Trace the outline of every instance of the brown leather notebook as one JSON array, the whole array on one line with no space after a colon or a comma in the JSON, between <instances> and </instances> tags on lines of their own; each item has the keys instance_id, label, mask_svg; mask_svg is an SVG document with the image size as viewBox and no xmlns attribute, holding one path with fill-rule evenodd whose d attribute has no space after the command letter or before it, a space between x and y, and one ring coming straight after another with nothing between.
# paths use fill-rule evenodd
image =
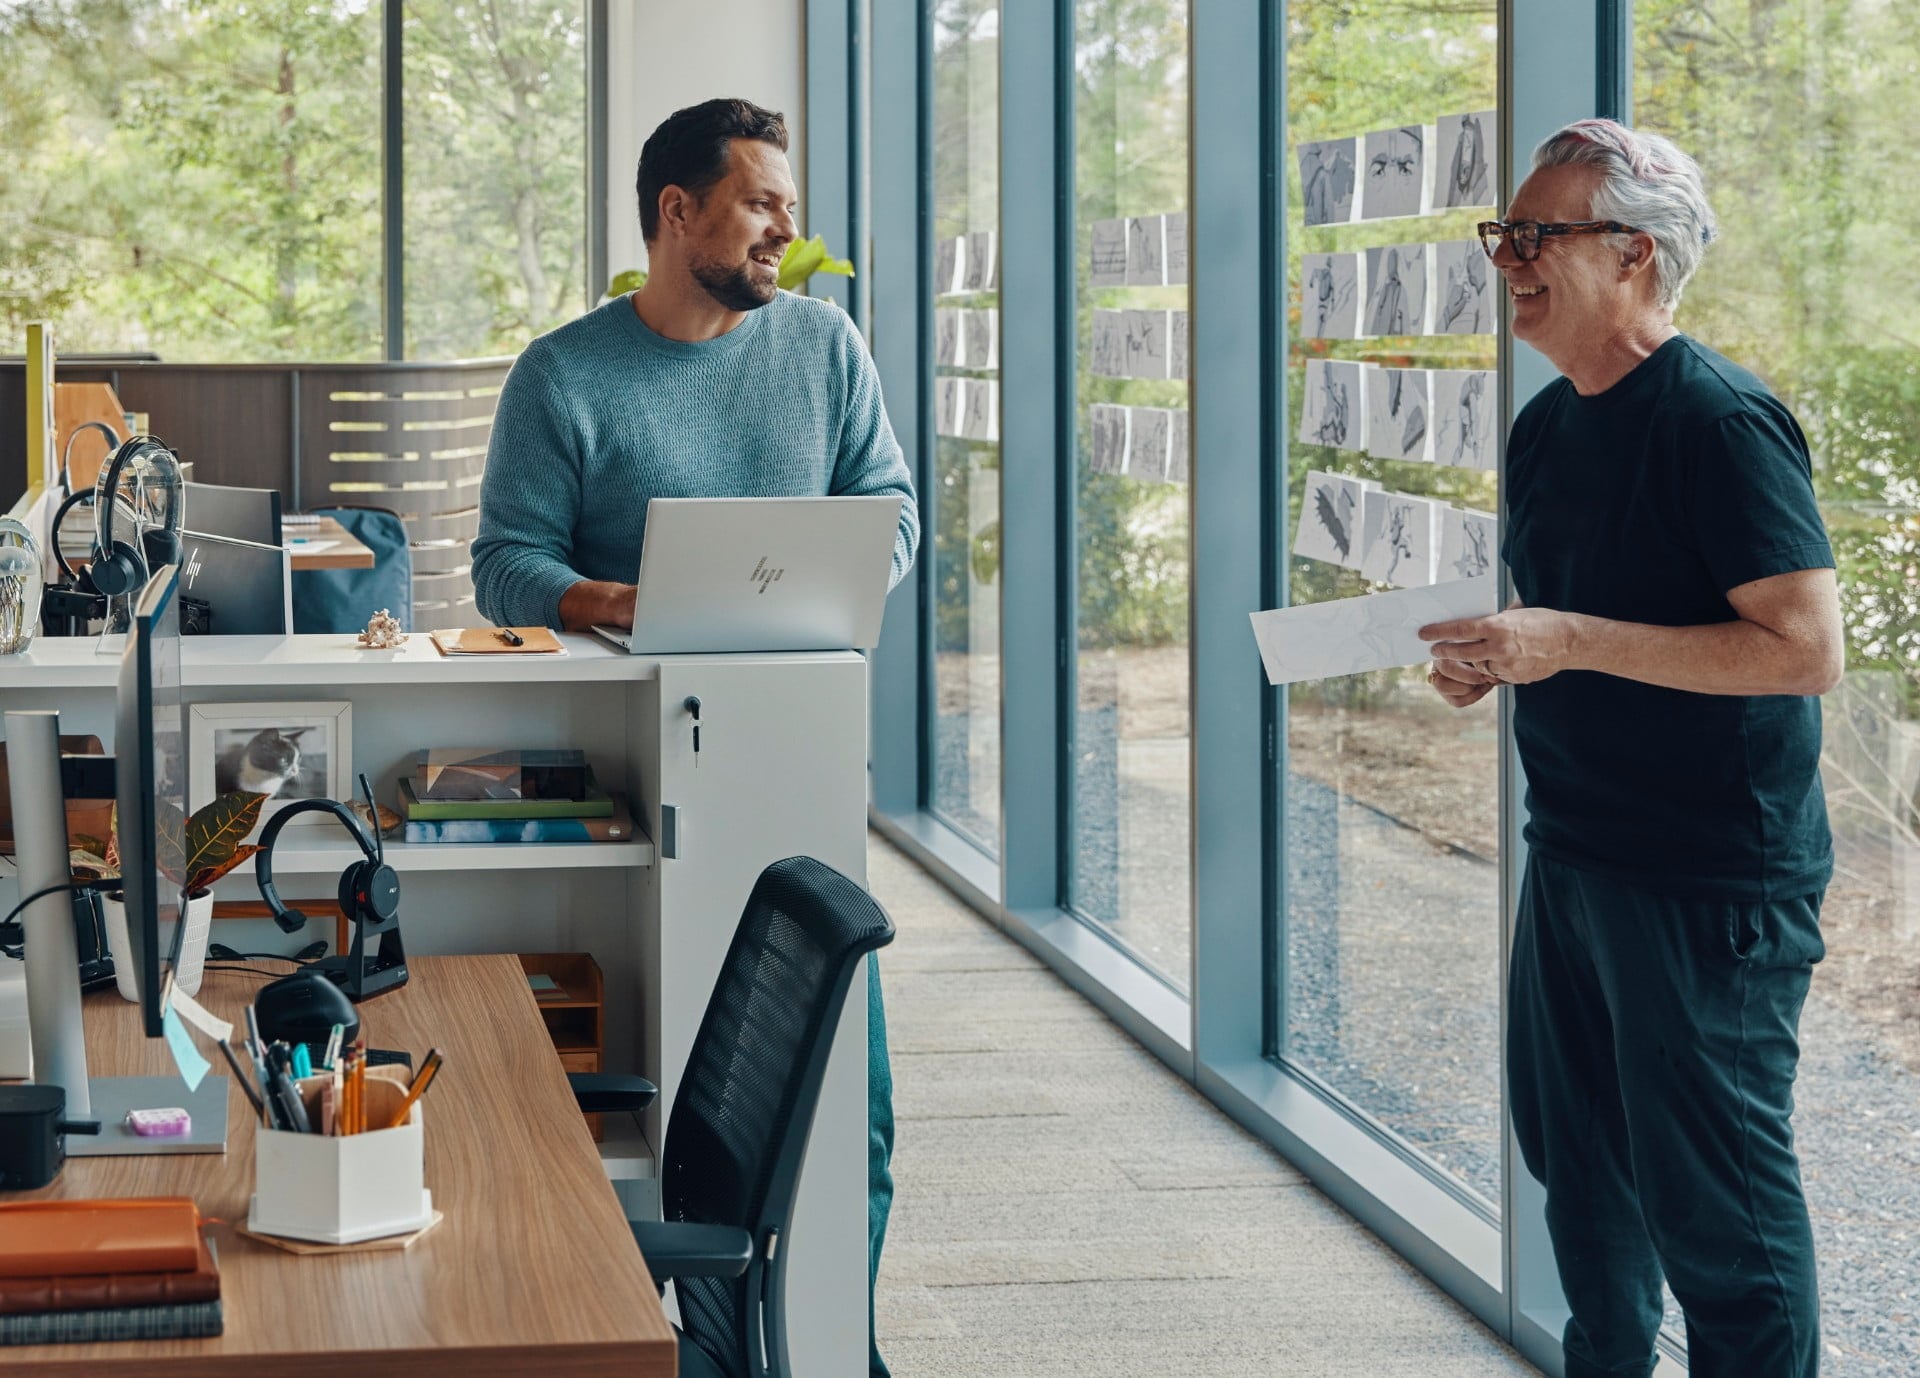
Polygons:
<instances>
[{"instance_id":1,"label":"brown leather notebook","mask_svg":"<svg viewBox=\"0 0 1920 1378\"><path fill-rule=\"evenodd\" d=\"M203 1235L197 1239L198 1257L192 1271L124 1273L101 1275L20 1277L0 1277L0 1315L194 1303L216 1300L220 1295L220 1280L212 1252Z\"/></svg>"},{"instance_id":2,"label":"brown leather notebook","mask_svg":"<svg viewBox=\"0 0 1920 1378\"><path fill-rule=\"evenodd\" d=\"M433 631L430 638L442 656L502 654L517 655L565 653L565 646L548 627L497 628L486 627ZM517 638L517 643L508 637Z\"/></svg>"},{"instance_id":3,"label":"brown leather notebook","mask_svg":"<svg viewBox=\"0 0 1920 1378\"><path fill-rule=\"evenodd\" d=\"M196 1266L202 1245L198 1207L190 1197L0 1202L0 1278L36 1278L192 1271Z\"/></svg>"}]
</instances>

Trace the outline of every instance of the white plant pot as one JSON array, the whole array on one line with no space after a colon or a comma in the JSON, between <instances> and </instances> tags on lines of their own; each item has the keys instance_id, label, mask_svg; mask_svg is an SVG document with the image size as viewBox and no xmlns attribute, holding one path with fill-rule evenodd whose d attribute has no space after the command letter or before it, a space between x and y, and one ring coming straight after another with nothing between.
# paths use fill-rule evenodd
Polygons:
<instances>
[{"instance_id":1,"label":"white plant pot","mask_svg":"<svg viewBox=\"0 0 1920 1378\"><path fill-rule=\"evenodd\" d=\"M205 957L209 943L213 896L208 893L189 900L175 975L176 988L189 996L196 995L202 982ZM130 942L123 901L104 894L102 898L110 954L114 960L116 986L120 995L129 1002L139 1002L139 993L135 978L135 961Z\"/></svg>"}]
</instances>

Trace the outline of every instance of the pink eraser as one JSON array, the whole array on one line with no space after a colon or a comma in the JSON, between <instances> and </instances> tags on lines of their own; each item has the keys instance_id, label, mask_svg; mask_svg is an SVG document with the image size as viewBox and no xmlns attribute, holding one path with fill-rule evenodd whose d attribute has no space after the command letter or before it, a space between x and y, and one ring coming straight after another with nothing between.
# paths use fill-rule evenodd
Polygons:
<instances>
[{"instance_id":1,"label":"pink eraser","mask_svg":"<svg viewBox=\"0 0 1920 1378\"><path fill-rule=\"evenodd\" d=\"M145 1137L177 1137L187 1135L191 1129L190 1114L184 1108L169 1107L163 1108L130 1110L125 1121L134 1134Z\"/></svg>"}]
</instances>

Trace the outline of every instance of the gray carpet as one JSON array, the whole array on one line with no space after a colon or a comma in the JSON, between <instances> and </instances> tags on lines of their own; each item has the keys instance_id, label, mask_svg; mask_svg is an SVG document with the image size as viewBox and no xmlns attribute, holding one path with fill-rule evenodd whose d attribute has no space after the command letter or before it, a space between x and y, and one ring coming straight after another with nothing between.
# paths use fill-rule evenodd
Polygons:
<instances>
[{"instance_id":1,"label":"gray carpet","mask_svg":"<svg viewBox=\"0 0 1920 1378\"><path fill-rule=\"evenodd\" d=\"M881 957L896 1090L895 1204L876 1303L882 1351L898 1378L1023 1378L1240 1373L1344 1378L1490 1378L1537 1373L1479 1323L1330 1202L1275 1153L1236 1126L1032 958L875 836L870 843L871 885L901 933Z\"/></svg>"}]
</instances>

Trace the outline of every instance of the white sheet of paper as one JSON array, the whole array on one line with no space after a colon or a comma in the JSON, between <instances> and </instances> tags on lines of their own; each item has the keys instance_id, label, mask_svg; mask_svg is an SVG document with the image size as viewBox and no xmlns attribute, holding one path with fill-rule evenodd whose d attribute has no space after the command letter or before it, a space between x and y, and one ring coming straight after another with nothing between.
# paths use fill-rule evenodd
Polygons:
<instances>
[{"instance_id":1,"label":"white sheet of paper","mask_svg":"<svg viewBox=\"0 0 1920 1378\"><path fill-rule=\"evenodd\" d=\"M1427 163L1435 141L1431 126L1411 125L1365 134L1360 171L1360 219L1375 220L1424 215L1429 211L1430 182Z\"/></svg>"},{"instance_id":2,"label":"white sheet of paper","mask_svg":"<svg viewBox=\"0 0 1920 1378\"><path fill-rule=\"evenodd\" d=\"M1170 312L1169 378L1185 381L1189 375L1190 323L1189 312L1177 309Z\"/></svg>"},{"instance_id":3,"label":"white sheet of paper","mask_svg":"<svg viewBox=\"0 0 1920 1378\"><path fill-rule=\"evenodd\" d=\"M1096 288L1124 286L1127 280L1127 220L1116 218L1093 221L1091 225L1089 285Z\"/></svg>"},{"instance_id":4,"label":"white sheet of paper","mask_svg":"<svg viewBox=\"0 0 1920 1378\"><path fill-rule=\"evenodd\" d=\"M1161 482L1166 481L1174 411L1158 408L1137 407L1129 409L1128 473L1132 476L1147 481Z\"/></svg>"},{"instance_id":5,"label":"white sheet of paper","mask_svg":"<svg viewBox=\"0 0 1920 1378\"><path fill-rule=\"evenodd\" d=\"M1356 219L1358 166L1360 147L1359 138L1349 138L1299 145L1298 160L1301 178L1304 223L1307 227L1348 223Z\"/></svg>"},{"instance_id":6,"label":"white sheet of paper","mask_svg":"<svg viewBox=\"0 0 1920 1378\"><path fill-rule=\"evenodd\" d=\"M1126 281L1128 285L1157 286L1166 284L1164 218L1160 216L1131 217L1127 222L1127 252Z\"/></svg>"},{"instance_id":7,"label":"white sheet of paper","mask_svg":"<svg viewBox=\"0 0 1920 1378\"><path fill-rule=\"evenodd\" d=\"M1298 437L1301 443L1364 452L1366 447L1364 399L1362 393L1362 363L1310 358L1307 362L1301 424Z\"/></svg>"},{"instance_id":8,"label":"white sheet of paper","mask_svg":"<svg viewBox=\"0 0 1920 1378\"><path fill-rule=\"evenodd\" d=\"M1497 161L1497 112L1492 110L1441 117L1438 121L1431 204L1434 211L1460 207L1494 206L1495 202L1494 171Z\"/></svg>"},{"instance_id":9,"label":"white sheet of paper","mask_svg":"<svg viewBox=\"0 0 1920 1378\"><path fill-rule=\"evenodd\" d=\"M1165 310L1133 310L1123 313L1127 364L1124 376L1145 379L1165 379L1169 377L1169 312Z\"/></svg>"},{"instance_id":10,"label":"white sheet of paper","mask_svg":"<svg viewBox=\"0 0 1920 1378\"><path fill-rule=\"evenodd\" d=\"M1185 212L1165 215L1166 275L1165 280L1168 285L1185 285L1188 280L1188 219Z\"/></svg>"},{"instance_id":11,"label":"white sheet of paper","mask_svg":"<svg viewBox=\"0 0 1920 1378\"><path fill-rule=\"evenodd\" d=\"M1096 309L1092 314L1089 369L1095 377L1127 377L1126 319L1129 312Z\"/></svg>"},{"instance_id":12,"label":"white sheet of paper","mask_svg":"<svg viewBox=\"0 0 1920 1378\"><path fill-rule=\"evenodd\" d=\"M1441 535L1441 512L1448 504L1424 497L1387 492L1368 494L1363 522L1364 547L1360 572L1364 578L1401 587L1422 586L1434 583Z\"/></svg>"},{"instance_id":13,"label":"white sheet of paper","mask_svg":"<svg viewBox=\"0 0 1920 1378\"><path fill-rule=\"evenodd\" d=\"M936 435L954 437L961 435L960 425L963 404L964 380L948 376L934 379L935 419Z\"/></svg>"},{"instance_id":14,"label":"white sheet of paper","mask_svg":"<svg viewBox=\"0 0 1920 1378\"><path fill-rule=\"evenodd\" d=\"M958 367L962 362L963 339L961 313L953 308L936 308L934 313L935 333L935 362L937 366Z\"/></svg>"},{"instance_id":15,"label":"white sheet of paper","mask_svg":"<svg viewBox=\"0 0 1920 1378\"><path fill-rule=\"evenodd\" d=\"M1367 301L1361 314L1360 334L1365 337L1415 337L1430 334L1432 244L1400 244L1364 250Z\"/></svg>"},{"instance_id":16,"label":"white sheet of paper","mask_svg":"<svg viewBox=\"0 0 1920 1378\"><path fill-rule=\"evenodd\" d=\"M988 308L962 312L961 331L964 341L965 367L978 370L996 370L999 366L998 356L999 316L997 309Z\"/></svg>"},{"instance_id":17,"label":"white sheet of paper","mask_svg":"<svg viewBox=\"0 0 1920 1378\"><path fill-rule=\"evenodd\" d=\"M1428 370L1370 367L1363 373L1363 392L1366 398L1368 454L1378 458L1416 462L1431 462L1433 455L1431 380Z\"/></svg>"},{"instance_id":18,"label":"white sheet of paper","mask_svg":"<svg viewBox=\"0 0 1920 1378\"><path fill-rule=\"evenodd\" d=\"M964 252L963 288L969 292L997 291L998 282L997 267L997 237L995 231L974 231L965 236Z\"/></svg>"},{"instance_id":19,"label":"white sheet of paper","mask_svg":"<svg viewBox=\"0 0 1920 1378\"><path fill-rule=\"evenodd\" d=\"M1363 255L1358 252L1322 254L1303 254L1302 263L1301 336L1310 339L1351 339L1359 337L1362 302Z\"/></svg>"},{"instance_id":20,"label":"white sheet of paper","mask_svg":"<svg viewBox=\"0 0 1920 1378\"><path fill-rule=\"evenodd\" d=\"M1191 463L1190 459L1191 441L1190 430L1191 418L1186 410L1176 410L1171 413L1172 417L1167 474L1167 480L1171 483L1184 484L1190 482Z\"/></svg>"},{"instance_id":21,"label":"white sheet of paper","mask_svg":"<svg viewBox=\"0 0 1920 1378\"><path fill-rule=\"evenodd\" d=\"M968 379L962 395L962 432L965 438L976 441L997 442L999 435L999 411L998 384L992 380Z\"/></svg>"},{"instance_id":22,"label":"white sheet of paper","mask_svg":"<svg viewBox=\"0 0 1920 1378\"><path fill-rule=\"evenodd\" d=\"M1129 407L1096 403L1089 406L1090 451L1089 456L1089 472L1115 474L1124 473L1127 465L1129 438Z\"/></svg>"},{"instance_id":23,"label":"white sheet of paper","mask_svg":"<svg viewBox=\"0 0 1920 1378\"><path fill-rule=\"evenodd\" d=\"M1478 240L1442 241L1434 246L1433 286L1429 294L1432 300L1432 331L1437 334L1493 334L1497 328L1493 282L1496 275Z\"/></svg>"},{"instance_id":24,"label":"white sheet of paper","mask_svg":"<svg viewBox=\"0 0 1920 1378\"><path fill-rule=\"evenodd\" d=\"M1431 658L1430 645L1416 636L1419 627L1451 620L1492 615L1497 609L1498 580L1477 578L1255 613L1249 615L1269 682L1277 685L1329 678L1372 670L1423 664Z\"/></svg>"},{"instance_id":25,"label":"white sheet of paper","mask_svg":"<svg viewBox=\"0 0 1920 1378\"><path fill-rule=\"evenodd\" d=\"M941 239L936 245L934 271L934 290L936 295L947 295L961 291L961 261L964 242L960 237Z\"/></svg>"}]
</instances>

